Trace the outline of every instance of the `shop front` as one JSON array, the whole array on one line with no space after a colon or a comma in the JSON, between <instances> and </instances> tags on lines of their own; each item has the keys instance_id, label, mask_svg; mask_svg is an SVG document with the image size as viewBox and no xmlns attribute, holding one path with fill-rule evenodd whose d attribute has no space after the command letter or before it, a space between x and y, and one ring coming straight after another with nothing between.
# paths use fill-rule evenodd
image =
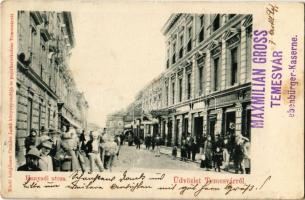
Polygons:
<instances>
[{"instance_id":1,"label":"shop front","mask_svg":"<svg viewBox=\"0 0 305 200\"><path fill-rule=\"evenodd\" d=\"M207 134L211 135L213 141L216 134L220 134L222 137L236 135L240 134L249 139L251 135L250 125L251 121L250 98L250 90L249 86L244 88L241 88L225 93L207 99L207 110L208 114L207 119Z\"/></svg>"}]
</instances>

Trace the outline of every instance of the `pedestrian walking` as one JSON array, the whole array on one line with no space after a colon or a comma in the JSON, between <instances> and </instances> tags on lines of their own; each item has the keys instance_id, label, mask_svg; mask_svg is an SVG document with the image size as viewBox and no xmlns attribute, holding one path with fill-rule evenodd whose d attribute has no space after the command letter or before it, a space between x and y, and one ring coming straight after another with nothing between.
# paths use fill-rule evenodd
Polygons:
<instances>
[{"instance_id":1,"label":"pedestrian walking","mask_svg":"<svg viewBox=\"0 0 305 200\"><path fill-rule=\"evenodd\" d=\"M62 151L63 156L61 164L61 171L74 171L80 169L80 164L77 157L76 153L77 143L76 145L75 134L76 134L75 129L71 128L70 128L68 132L65 132L62 136L61 149L62 147L63 153Z\"/></svg>"},{"instance_id":2,"label":"pedestrian walking","mask_svg":"<svg viewBox=\"0 0 305 200\"><path fill-rule=\"evenodd\" d=\"M109 141L106 141L104 145L105 153L105 158L106 156L108 161L107 163L107 167L106 165L105 169L110 169L108 170L112 171L113 163L114 159L117 154L118 150L118 146L116 142L115 142L113 137L109 137L108 140Z\"/></svg>"},{"instance_id":3,"label":"pedestrian walking","mask_svg":"<svg viewBox=\"0 0 305 200\"><path fill-rule=\"evenodd\" d=\"M212 136L208 135L204 145L203 156L204 154L204 160L202 164L202 168L207 168L205 169L209 171L212 167L212 153L213 155L212 148L212 144L211 137Z\"/></svg>"},{"instance_id":4,"label":"pedestrian walking","mask_svg":"<svg viewBox=\"0 0 305 200\"><path fill-rule=\"evenodd\" d=\"M118 147L117 154L116 153L118 159L119 155L119 154L121 146L121 139L120 135L116 135L114 140Z\"/></svg>"},{"instance_id":5,"label":"pedestrian walking","mask_svg":"<svg viewBox=\"0 0 305 200\"><path fill-rule=\"evenodd\" d=\"M93 172L95 164L96 164L100 172L102 172L104 168L103 165L100 155L100 137L98 132L96 131L95 130L92 134L92 138L91 139L86 145L87 146L86 149L87 149L90 162L90 172Z\"/></svg>"},{"instance_id":6,"label":"pedestrian walking","mask_svg":"<svg viewBox=\"0 0 305 200\"><path fill-rule=\"evenodd\" d=\"M133 135L131 131L130 131L128 135L128 146L133 146L133 136L131 135Z\"/></svg>"},{"instance_id":7,"label":"pedestrian walking","mask_svg":"<svg viewBox=\"0 0 305 200\"><path fill-rule=\"evenodd\" d=\"M178 150L176 145L174 145L172 149L172 156L173 160L176 160L177 156L177 152Z\"/></svg>"},{"instance_id":8,"label":"pedestrian walking","mask_svg":"<svg viewBox=\"0 0 305 200\"><path fill-rule=\"evenodd\" d=\"M229 154L230 150L229 137L227 134L224 138L223 145L223 169L226 171L230 170L229 169L230 153Z\"/></svg>"},{"instance_id":9,"label":"pedestrian walking","mask_svg":"<svg viewBox=\"0 0 305 200\"><path fill-rule=\"evenodd\" d=\"M196 141L194 140L192 140L191 147L191 155L192 161L195 161L196 155L198 151L198 147Z\"/></svg>"},{"instance_id":10,"label":"pedestrian walking","mask_svg":"<svg viewBox=\"0 0 305 200\"><path fill-rule=\"evenodd\" d=\"M154 134L151 138L152 151L154 151L156 143L156 137Z\"/></svg>"},{"instance_id":11,"label":"pedestrian walking","mask_svg":"<svg viewBox=\"0 0 305 200\"><path fill-rule=\"evenodd\" d=\"M181 161L187 161L187 149L186 151L187 147L187 144L185 139L182 139L181 146L181 150L180 148L181 154Z\"/></svg>"},{"instance_id":12,"label":"pedestrian walking","mask_svg":"<svg viewBox=\"0 0 305 200\"><path fill-rule=\"evenodd\" d=\"M145 142L146 150L149 150L151 145L151 136L149 133L145 138Z\"/></svg>"},{"instance_id":13,"label":"pedestrian walking","mask_svg":"<svg viewBox=\"0 0 305 200\"><path fill-rule=\"evenodd\" d=\"M217 170L219 172L220 172L220 168L222 164L223 156L223 149L222 151L223 146L223 142L220 136L220 134L217 134L216 137L213 147L213 159L215 172Z\"/></svg>"},{"instance_id":14,"label":"pedestrian walking","mask_svg":"<svg viewBox=\"0 0 305 200\"><path fill-rule=\"evenodd\" d=\"M140 142L140 137L136 135L134 138L135 143L136 145L136 149L139 149L140 151L141 140Z\"/></svg>"},{"instance_id":15,"label":"pedestrian walking","mask_svg":"<svg viewBox=\"0 0 305 200\"><path fill-rule=\"evenodd\" d=\"M236 135L236 143L233 150L233 159L235 171L236 175L237 174L241 171L242 175L245 171L244 166L243 167L244 151L244 140L242 136Z\"/></svg>"},{"instance_id":16,"label":"pedestrian walking","mask_svg":"<svg viewBox=\"0 0 305 200\"><path fill-rule=\"evenodd\" d=\"M186 145L187 159L189 159L190 161L191 157L191 147L193 142L193 138L191 137L190 133L188 133L186 139Z\"/></svg>"}]
</instances>

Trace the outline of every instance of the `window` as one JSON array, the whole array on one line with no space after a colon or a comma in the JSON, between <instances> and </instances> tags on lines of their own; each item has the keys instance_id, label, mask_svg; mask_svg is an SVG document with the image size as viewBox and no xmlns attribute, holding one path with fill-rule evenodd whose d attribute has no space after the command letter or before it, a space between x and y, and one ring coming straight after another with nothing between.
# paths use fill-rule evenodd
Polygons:
<instances>
[{"instance_id":1,"label":"window","mask_svg":"<svg viewBox=\"0 0 305 200\"><path fill-rule=\"evenodd\" d=\"M220 26L220 18L219 13L215 18L213 22L213 31L216 31Z\"/></svg>"},{"instance_id":2,"label":"window","mask_svg":"<svg viewBox=\"0 0 305 200\"><path fill-rule=\"evenodd\" d=\"M183 48L184 38L182 34L180 37L180 45L179 54L179 58L182 58L183 56Z\"/></svg>"},{"instance_id":3,"label":"window","mask_svg":"<svg viewBox=\"0 0 305 200\"><path fill-rule=\"evenodd\" d=\"M166 67L168 70L169 66L169 49L167 49L167 56Z\"/></svg>"},{"instance_id":4,"label":"window","mask_svg":"<svg viewBox=\"0 0 305 200\"><path fill-rule=\"evenodd\" d=\"M188 30L188 37L187 50L188 52L192 50L192 27L189 27Z\"/></svg>"},{"instance_id":5,"label":"window","mask_svg":"<svg viewBox=\"0 0 305 200\"><path fill-rule=\"evenodd\" d=\"M202 42L204 39L204 16L202 16L204 15L200 16L200 27L199 38L199 42Z\"/></svg>"},{"instance_id":6,"label":"window","mask_svg":"<svg viewBox=\"0 0 305 200\"><path fill-rule=\"evenodd\" d=\"M219 57L218 57L214 59L214 78L213 83L214 81L214 91L217 91L219 86L218 79L218 75L219 71L218 73L219 69L218 70L219 66Z\"/></svg>"},{"instance_id":7,"label":"window","mask_svg":"<svg viewBox=\"0 0 305 200\"><path fill-rule=\"evenodd\" d=\"M176 62L176 43L173 43L173 49L172 50L173 54L172 59L172 63L175 64Z\"/></svg>"},{"instance_id":8,"label":"window","mask_svg":"<svg viewBox=\"0 0 305 200\"><path fill-rule=\"evenodd\" d=\"M173 82L172 85L172 104L176 103L175 102L175 82Z\"/></svg>"},{"instance_id":9,"label":"window","mask_svg":"<svg viewBox=\"0 0 305 200\"><path fill-rule=\"evenodd\" d=\"M187 75L187 99L190 99L191 97L191 73Z\"/></svg>"},{"instance_id":10,"label":"window","mask_svg":"<svg viewBox=\"0 0 305 200\"><path fill-rule=\"evenodd\" d=\"M27 113L27 122L28 124L27 123L28 130L28 134L32 128L32 120L33 114L32 116L33 112L33 102L31 98L28 98Z\"/></svg>"},{"instance_id":11,"label":"window","mask_svg":"<svg viewBox=\"0 0 305 200\"><path fill-rule=\"evenodd\" d=\"M230 84L233 85L237 83L237 74L238 66L237 51L237 47L236 47L232 49L231 52L231 80Z\"/></svg>"},{"instance_id":12,"label":"window","mask_svg":"<svg viewBox=\"0 0 305 200\"><path fill-rule=\"evenodd\" d=\"M203 66L199 67L199 95L202 95L203 89L203 67L201 67Z\"/></svg>"},{"instance_id":13,"label":"window","mask_svg":"<svg viewBox=\"0 0 305 200\"><path fill-rule=\"evenodd\" d=\"M32 54L35 48L35 42L36 30L33 28L32 27L31 34L31 39L30 37L31 44L31 48Z\"/></svg>"},{"instance_id":14,"label":"window","mask_svg":"<svg viewBox=\"0 0 305 200\"><path fill-rule=\"evenodd\" d=\"M183 101L182 100L182 78L180 78L179 81L179 102Z\"/></svg>"},{"instance_id":15,"label":"window","mask_svg":"<svg viewBox=\"0 0 305 200\"><path fill-rule=\"evenodd\" d=\"M166 86L166 106L168 106L168 93L169 91L168 86Z\"/></svg>"},{"instance_id":16,"label":"window","mask_svg":"<svg viewBox=\"0 0 305 200\"><path fill-rule=\"evenodd\" d=\"M41 120L42 114L41 116L42 112L41 114L42 110L41 104L39 104L38 113L38 128L40 131L41 125Z\"/></svg>"},{"instance_id":17,"label":"window","mask_svg":"<svg viewBox=\"0 0 305 200\"><path fill-rule=\"evenodd\" d=\"M48 107L47 112L47 126L49 129L50 125L50 107Z\"/></svg>"}]
</instances>

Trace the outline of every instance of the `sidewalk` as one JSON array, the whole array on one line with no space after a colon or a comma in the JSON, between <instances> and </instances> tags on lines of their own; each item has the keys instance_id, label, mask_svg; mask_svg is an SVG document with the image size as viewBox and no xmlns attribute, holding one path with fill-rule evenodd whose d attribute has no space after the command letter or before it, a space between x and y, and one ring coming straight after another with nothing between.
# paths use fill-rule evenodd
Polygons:
<instances>
[{"instance_id":1,"label":"sidewalk","mask_svg":"<svg viewBox=\"0 0 305 200\"><path fill-rule=\"evenodd\" d=\"M167 155L171 157L172 157L172 147L162 146L160 148L160 153L163 154ZM188 161L200 164L201 160L200 162L200 155L198 152L195 157L195 161L193 161L190 159L188 159ZM179 147L177 150L177 159L180 159L181 157L181 153Z\"/></svg>"},{"instance_id":2,"label":"sidewalk","mask_svg":"<svg viewBox=\"0 0 305 200\"><path fill-rule=\"evenodd\" d=\"M160 148L160 153L172 157L172 147L162 146ZM194 162L192 163L196 164L200 165L201 160L200 159L200 155L198 152L195 157L195 161L193 161L190 159L187 160L190 162ZM229 167L229 171L223 171L225 170L221 169L222 172L235 173L234 166L232 162L230 162ZM175 159L180 160L181 156L180 149L177 149L177 158Z\"/></svg>"}]
</instances>

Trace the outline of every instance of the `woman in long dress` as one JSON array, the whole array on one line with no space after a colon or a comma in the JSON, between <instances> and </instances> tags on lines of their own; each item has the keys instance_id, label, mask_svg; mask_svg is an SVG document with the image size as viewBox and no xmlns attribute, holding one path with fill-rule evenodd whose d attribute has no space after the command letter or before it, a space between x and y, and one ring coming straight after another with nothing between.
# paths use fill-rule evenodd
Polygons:
<instances>
[{"instance_id":1,"label":"woman in long dress","mask_svg":"<svg viewBox=\"0 0 305 200\"><path fill-rule=\"evenodd\" d=\"M203 153L205 157L205 159L203 163L203 167L207 169L208 170L210 170L212 167L212 162L213 154L212 145L211 136L209 136L211 135L207 136L207 140L205 142L204 146Z\"/></svg>"}]
</instances>

